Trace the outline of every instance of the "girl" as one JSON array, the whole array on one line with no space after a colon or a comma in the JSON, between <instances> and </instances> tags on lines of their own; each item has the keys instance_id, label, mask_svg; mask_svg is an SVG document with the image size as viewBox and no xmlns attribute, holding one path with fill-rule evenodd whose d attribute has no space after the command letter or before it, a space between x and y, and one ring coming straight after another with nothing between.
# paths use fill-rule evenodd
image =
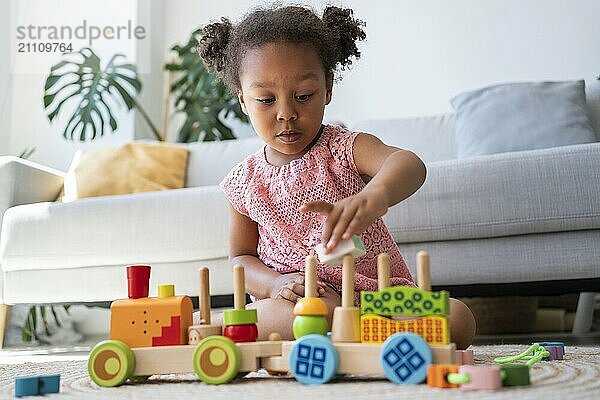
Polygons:
<instances>
[{"instance_id":1,"label":"girl","mask_svg":"<svg viewBox=\"0 0 600 400\"><path fill-rule=\"evenodd\" d=\"M367 250L367 254L356 259L355 288L357 292L377 289L376 259L379 253L387 252L391 259L392 285L415 285L394 241L381 218L390 207L409 197L424 183L426 167L414 153L383 144L376 136L322 124L325 106L331 101L333 83L337 70L351 64L353 58L361 57L355 41L365 39L364 23L354 18L352 10L327 6L321 18L305 7L289 6L255 10L234 26L227 18L205 27L198 50L206 66L217 73L237 95L243 111L248 115L255 130L267 145L234 168L220 184L230 204L230 261L245 266L246 289L255 301L247 307L258 309L259 340L263 340L272 332L279 332L284 339L292 339L293 306L304 293L303 272L305 256L315 253L314 247L322 240L328 253L342 240L360 233ZM461 302L453 299L451 307L452 338L461 349L470 345L474 334L474 319L469 309ZM319 284L318 293L330 308L329 324L334 307L340 304L341 267L318 265Z\"/></svg>"}]
</instances>

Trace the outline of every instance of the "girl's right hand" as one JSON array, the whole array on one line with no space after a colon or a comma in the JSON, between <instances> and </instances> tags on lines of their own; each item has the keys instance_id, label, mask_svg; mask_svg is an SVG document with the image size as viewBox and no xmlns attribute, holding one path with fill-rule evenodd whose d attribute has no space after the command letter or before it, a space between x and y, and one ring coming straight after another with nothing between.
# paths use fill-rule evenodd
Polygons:
<instances>
[{"instance_id":1,"label":"girl's right hand","mask_svg":"<svg viewBox=\"0 0 600 400\"><path fill-rule=\"evenodd\" d=\"M272 299L285 299L294 303L295 303L301 298L305 296L304 273L290 273L288 274L282 274L281 276L274 280L270 293ZM317 296L322 296L325 292L326 284L320 281L317 281Z\"/></svg>"}]
</instances>

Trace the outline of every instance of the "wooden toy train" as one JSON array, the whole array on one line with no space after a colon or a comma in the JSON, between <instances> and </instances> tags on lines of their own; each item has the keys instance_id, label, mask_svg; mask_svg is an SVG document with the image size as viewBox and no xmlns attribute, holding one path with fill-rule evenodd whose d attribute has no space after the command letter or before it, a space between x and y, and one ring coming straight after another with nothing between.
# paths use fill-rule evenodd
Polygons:
<instances>
[{"instance_id":1,"label":"wooden toy train","mask_svg":"<svg viewBox=\"0 0 600 400\"><path fill-rule=\"evenodd\" d=\"M417 259L420 288L389 287L389 258L385 253L378 256L379 291L361 293L361 308L354 306L354 253L342 257L343 281L341 305L334 310L330 337L325 336L328 324L322 325L328 309L316 295L316 257L308 256L306 263L306 296L297 303L294 312L297 316L294 325L295 341L283 341L273 334L268 341L257 341L256 310L245 310L245 287L243 266L234 266L234 309L224 311L223 326L211 325L208 268L199 269L199 297L201 325L192 325L192 302L188 296L174 296L174 285L160 285L157 298L148 297L150 266L127 266L129 299L115 300L111 306L110 339L99 343L92 349L88 363L89 375L96 384L107 387L118 386L129 380L135 381L153 375L195 372L202 381L211 384L228 383L241 373L256 371L262 368L275 373L291 373L302 383L325 383L338 374L384 376L395 383L419 383L426 379L429 364L455 364L456 348L449 340L449 328L446 316L450 309L448 292L429 292L428 256L422 252ZM390 318L398 315L411 316L411 320L398 321Z\"/></svg>"}]
</instances>

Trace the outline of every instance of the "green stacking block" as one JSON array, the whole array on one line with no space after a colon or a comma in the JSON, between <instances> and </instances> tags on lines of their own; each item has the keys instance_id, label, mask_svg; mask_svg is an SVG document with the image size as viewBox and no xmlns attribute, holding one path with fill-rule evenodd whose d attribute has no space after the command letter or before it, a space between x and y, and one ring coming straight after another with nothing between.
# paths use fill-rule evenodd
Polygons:
<instances>
[{"instance_id":1,"label":"green stacking block","mask_svg":"<svg viewBox=\"0 0 600 400\"><path fill-rule=\"evenodd\" d=\"M257 324L257 313L256 309L249 309L237 310L234 309L230 310L225 310L223 314L223 326L240 325Z\"/></svg>"},{"instance_id":2,"label":"green stacking block","mask_svg":"<svg viewBox=\"0 0 600 400\"><path fill-rule=\"evenodd\" d=\"M383 316L406 315L418 316L437 315L449 315L449 292L445 291L433 292L411 287L403 286L394 286L378 291L365 291L361 292L361 314L373 313Z\"/></svg>"},{"instance_id":3,"label":"green stacking block","mask_svg":"<svg viewBox=\"0 0 600 400\"><path fill-rule=\"evenodd\" d=\"M501 364L501 369L503 377L503 386L525 386L530 385L529 367L524 364Z\"/></svg>"}]
</instances>

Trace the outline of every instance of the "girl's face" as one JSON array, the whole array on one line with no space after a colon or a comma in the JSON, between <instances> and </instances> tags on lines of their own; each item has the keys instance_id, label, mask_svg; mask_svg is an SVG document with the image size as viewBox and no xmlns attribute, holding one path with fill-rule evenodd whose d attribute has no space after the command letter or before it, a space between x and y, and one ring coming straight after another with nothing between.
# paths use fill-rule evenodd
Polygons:
<instances>
[{"instance_id":1,"label":"girl's face","mask_svg":"<svg viewBox=\"0 0 600 400\"><path fill-rule=\"evenodd\" d=\"M271 150L270 155L277 159L288 161L300 157L308 151L310 145L320 130L325 106L330 102L332 82L327 80L323 66L315 49L307 44L281 42L267 44L261 47L249 50L243 58L240 70L241 89L237 94L243 110L249 117L255 130Z\"/></svg>"}]
</instances>

